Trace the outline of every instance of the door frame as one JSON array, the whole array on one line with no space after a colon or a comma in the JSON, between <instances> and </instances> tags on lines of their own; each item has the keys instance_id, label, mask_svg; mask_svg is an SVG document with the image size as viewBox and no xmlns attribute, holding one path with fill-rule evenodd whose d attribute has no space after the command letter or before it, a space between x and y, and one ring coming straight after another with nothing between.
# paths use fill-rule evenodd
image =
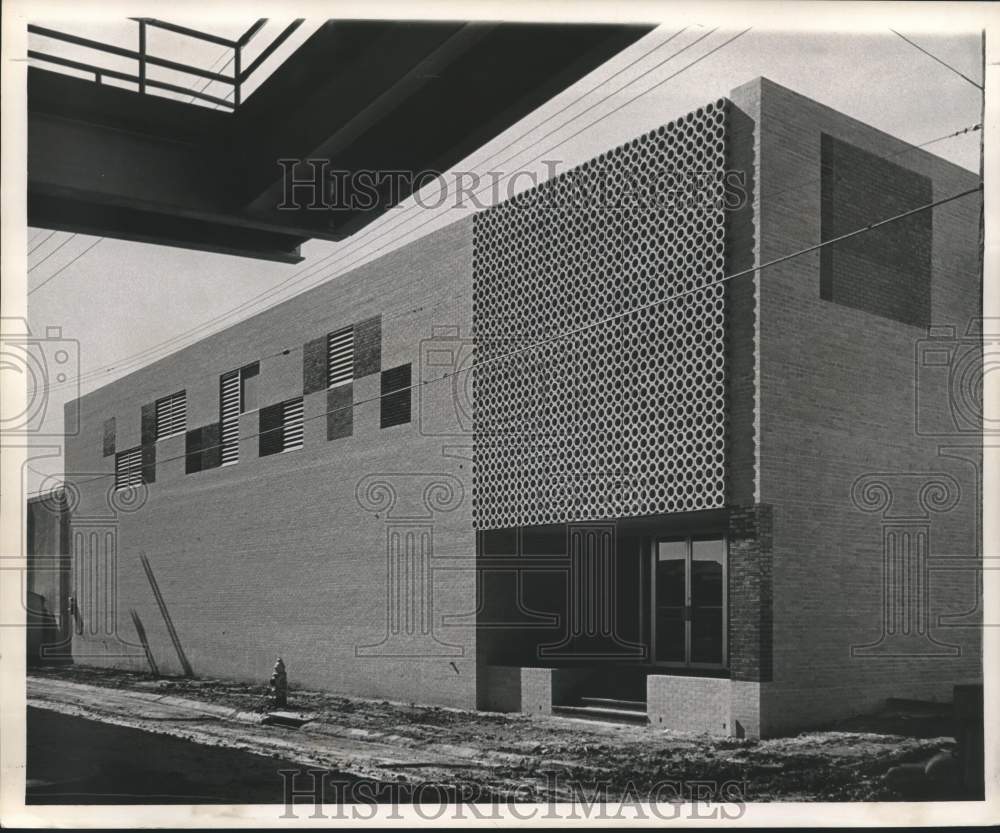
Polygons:
<instances>
[{"instance_id":1,"label":"door frame","mask_svg":"<svg viewBox=\"0 0 1000 833\"><path fill-rule=\"evenodd\" d=\"M651 665L657 668L723 670L728 669L728 624L729 620L728 597L729 550L727 536L722 534L701 533L697 534L664 534L651 537L647 541L645 574L648 578L649 589L648 596L649 609L648 624L648 641ZM656 646L656 567L659 542L685 542L687 546L685 578L685 608L691 609L691 589L693 552L692 541L721 541L723 546L722 573L722 654L720 663L693 662L688 659L683 662L661 661L657 659ZM692 618L685 616L685 656L691 658Z\"/></svg>"}]
</instances>

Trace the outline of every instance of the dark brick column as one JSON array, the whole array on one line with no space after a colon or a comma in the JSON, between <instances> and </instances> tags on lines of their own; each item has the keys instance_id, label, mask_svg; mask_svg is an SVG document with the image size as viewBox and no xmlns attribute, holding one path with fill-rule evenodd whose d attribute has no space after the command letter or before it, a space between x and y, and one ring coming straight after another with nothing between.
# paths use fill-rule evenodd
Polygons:
<instances>
[{"instance_id":1,"label":"dark brick column","mask_svg":"<svg viewBox=\"0 0 1000 833\"><path fill-rule=\"evenodd\" d=\"M772 583L772 507L766 503L731 508L728 531L729 553L729 618L728 622L729 646L729 664L732 680L766 682L772 679L773 588Z\"/></svg>"}]
</instances>

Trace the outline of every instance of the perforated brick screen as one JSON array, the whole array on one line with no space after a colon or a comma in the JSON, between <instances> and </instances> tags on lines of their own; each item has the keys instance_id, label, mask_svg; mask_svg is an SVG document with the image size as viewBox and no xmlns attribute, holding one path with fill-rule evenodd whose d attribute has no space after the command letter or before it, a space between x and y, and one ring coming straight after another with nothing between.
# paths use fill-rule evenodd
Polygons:
<instances>
[{"instance_id":1,"label":"perforated brick screen","mask_svg":"<svg viewBox=\"0 0 1000 833\"><path fill-rule=\"evenodd\" d=\"M721 99L477 215L474 221L473 315L477 362L488 362L474 374L474 516L478 529L633 516L721 507L724 499L725 382L723 285L708 286L724 275L723 175L725 162L727 102ZM575 329L580 332L506 359L505 353ZM590 326L624 312L614 323ZM640 311L626 312L659 300L664 302Z\"/></svg>"}]
</instances>

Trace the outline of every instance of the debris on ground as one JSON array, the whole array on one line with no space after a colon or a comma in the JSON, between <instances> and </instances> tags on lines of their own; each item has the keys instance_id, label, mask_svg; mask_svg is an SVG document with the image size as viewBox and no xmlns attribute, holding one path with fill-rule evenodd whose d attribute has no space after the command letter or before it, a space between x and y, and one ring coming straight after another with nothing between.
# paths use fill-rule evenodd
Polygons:
<instances>
[{"instance_id":1,"label":"debris on ground","mask_svg":"<svg viewBox=\"0 0 1000 833\"><path fill-rule=\"evenodd\" d=\"M40 669L29 675L29 704L158 732L169 732L203 743L238 746L264 755L275 754L310 765L331 766L381 780L426 780L487 791L515 785L525 797L543 800L592 794L598 784L608 797L648 794L663 783L728 785L730 801L738 794L746 801L878 801L957 798L952 757L955 741L946 719L917 721L918 732L901 732L906 721L871 714L826 730L764 740L687 735L641 726L556 717L533 717L355 698L326 692L289 689L287 712L309 719L261 726L259 706L269 687L225 680L153 677L135 672L74 666ZM134 702L201 714L187 722L177 717L156 719L128 713ZM120 695L115 702L108 696L86 698L87 686L117 689Z\"/></svg>"}]
</instances>

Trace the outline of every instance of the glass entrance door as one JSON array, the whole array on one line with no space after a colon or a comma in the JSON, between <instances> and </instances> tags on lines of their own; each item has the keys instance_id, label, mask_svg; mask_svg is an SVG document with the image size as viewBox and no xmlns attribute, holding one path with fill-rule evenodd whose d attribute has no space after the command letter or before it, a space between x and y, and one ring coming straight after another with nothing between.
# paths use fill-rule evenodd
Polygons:
<instances>
[{"instance_id":1,"label":"glass entrance door","mask_svg":"<svg viewBox=\"0 0 1000 833\"><path fill-rule=\"evenodd\" d=\"M652 589L653 593L652 652L655 663L691 667L724 667L726 659L726 547L724 538L689 538L665 539L654 542Z\"/></svg>"},{"instance_id":2,"label":"glass entrance door","mask_svg":"<svg viewBox=\"0 0 1000 833\"><path fill-rule=\"evenodd\" d=\"M685 541L661 541L656 543L654 586L654 656L657 663L685 663L688 651L687 622L687 584L688 566L687 545Z\"/></svg>"}]
</instances>

